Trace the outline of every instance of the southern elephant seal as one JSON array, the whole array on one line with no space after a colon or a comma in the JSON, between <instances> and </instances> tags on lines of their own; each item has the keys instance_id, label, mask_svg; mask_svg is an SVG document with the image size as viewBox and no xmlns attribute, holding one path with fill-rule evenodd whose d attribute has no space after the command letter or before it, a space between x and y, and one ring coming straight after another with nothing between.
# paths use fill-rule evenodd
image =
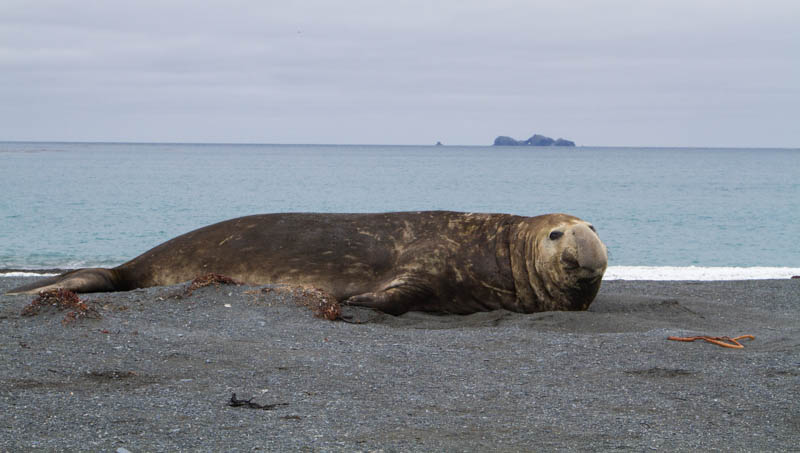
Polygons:
<instances>
[{"instance_id":1,"label":"southern elephant seal","mask_svg":"<svg viewBox=\"0 0 800 453\"><path fill-rule=\"evenodd\" d=\"M607 264L607 249L589 223L567 214L549 214L535 217L439 211L366 214L287 213L247 216L210 225L174 238L115 268L88 268L73 271L12 290L9 294L32 293L57 287L79 292L116 291L181 283L205 273L219 273L250 284L280 283L312 286L325 290L344 303L370 307L395 315L414 310L465 314L500 309L526 313L553 310L585 310L596 296Z\"/></svg>"}]
</instances>

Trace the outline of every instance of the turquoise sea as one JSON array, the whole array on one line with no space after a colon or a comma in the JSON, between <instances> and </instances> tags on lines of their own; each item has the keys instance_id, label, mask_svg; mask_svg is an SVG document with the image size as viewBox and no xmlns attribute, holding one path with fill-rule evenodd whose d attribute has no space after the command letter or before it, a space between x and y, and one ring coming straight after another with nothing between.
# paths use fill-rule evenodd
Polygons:
<instances>
[{"instance_id":1,"label":"turquoise sea","mask_svg":"<svg viewBox=\"0 0 800 453\"><path fill-rule=\"evenodd\" d=\"M89 143L0 143L0 269L105 266L117 265L172 237L214 222L245 215L274 212L367 212L435 209L532 215L554 212L568 212L593 222L610 251L610 266L702 267L800 267L800 149L549 148L452 146L158 144Z\"/></svg>"}]
</instances>

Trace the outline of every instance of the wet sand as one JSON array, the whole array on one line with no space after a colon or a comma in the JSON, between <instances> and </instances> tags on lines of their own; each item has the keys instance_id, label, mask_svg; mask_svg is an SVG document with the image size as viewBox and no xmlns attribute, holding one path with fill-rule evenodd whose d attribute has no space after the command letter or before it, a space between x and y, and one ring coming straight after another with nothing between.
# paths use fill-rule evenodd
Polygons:
<instances>
[{"instance_id":1,"label":"wet sand","mask_svg":"<svg viewBox=\"0 0 800 453\"><path fill-rule=\"evenodd\" d=\"M121 447L133 452L170 450L281 451L516 451L676 450L795 451L800 443L800 279L721 282L606 282L589 312L551 312L528 315L500 311L463 316L443 316L415 313L394 317L362 309L344 309L358 324L321 320L282 292L261 293L250 287L208 287L181 298L182 286L80 296L103 317L62 324L64 313L48 309L35 316L20 316L33 296L0 296L0 451L49 450L113 451ZM744 349L728 349L704 342L685 343L666 340L668 335L753 335L755 340L743 340ZM231 395L273 408L269 410L228 406ZM0 293L33 279L1 278Z\"/></svg>"}]
</instances>

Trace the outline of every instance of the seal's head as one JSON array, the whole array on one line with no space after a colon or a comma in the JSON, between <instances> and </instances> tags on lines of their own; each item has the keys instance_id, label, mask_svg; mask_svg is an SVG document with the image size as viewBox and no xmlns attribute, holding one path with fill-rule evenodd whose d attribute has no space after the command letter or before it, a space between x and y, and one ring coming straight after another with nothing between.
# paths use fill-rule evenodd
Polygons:
<instances>
[{"instance_id":1,"label":"seal's head","mask_svg":"<svg viewBox=\"0 0 800 453\"><path fill-rule=\"evenodd\" d=\"M512 269L519 300L521 304L533 303L536 311L559 310L585 310L594 299L600 287L602 278L607 266L607 249L600 239L593 225L576 217L563 214L550 214L528 219L518 226L512 242Z\"/></svg>"}]
</instances>

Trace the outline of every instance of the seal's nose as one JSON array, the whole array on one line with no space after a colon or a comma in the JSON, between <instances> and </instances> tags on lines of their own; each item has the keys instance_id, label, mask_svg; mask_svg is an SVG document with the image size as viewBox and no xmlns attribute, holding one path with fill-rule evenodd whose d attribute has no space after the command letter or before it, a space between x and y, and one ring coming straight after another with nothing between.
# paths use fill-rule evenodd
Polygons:
<instances>
[{"instance_id":1,"label":"seal's nose","mask_svg":"<svg viewBox=\"0 0 800 453\"><path fill-rule=\"evenodd\" d=\"M578 265L582 268L592 270L596 272L604 272L607 265L607 253L606 248L594 231L584 224L579 224L572 227L570 233L574 237Z\"/></svg>"}]
</instances>

